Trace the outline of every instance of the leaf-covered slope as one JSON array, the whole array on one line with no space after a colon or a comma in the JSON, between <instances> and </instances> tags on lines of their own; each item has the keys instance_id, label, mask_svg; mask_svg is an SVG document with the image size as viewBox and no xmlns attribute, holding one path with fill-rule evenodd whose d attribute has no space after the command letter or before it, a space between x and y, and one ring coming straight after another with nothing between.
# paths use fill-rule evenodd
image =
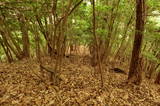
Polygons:
<instances>
[{"instance_id":1,"label":"leaf-covered slope","mask_svg":"<svg viewBox=\"0 0 160 106\"><path fill-rule=\"evenodd\" d=\"M5 106L12 106L10 105L16 106L35 105L39 106L46 105L44 106L58 105L62 106L81 105L89 105L102 106L106 105L113 106L156 106L160 105L160 87L152 84L148 81L144 80L144 82L139 86L127 85L124 83L127 77L127 75L120 74L109 72L107 66L104 73L105 85L104 89L99 88L100 83L99 80L99 75L94 75L94 70L89 65L85 65L81 63L79 63L76 65L67 60L64 61L61 72L60 72L63 77L63 81L61 82L60 87L55 87L57 86L50 85L48 74L40 71L39 66L35 61L31 60L25 60L11 64L1 63L0 66L0 105ZM49 60L45 58L44 63L52 68L53 64L48 64Z\"/></svg>"}]
</instances>

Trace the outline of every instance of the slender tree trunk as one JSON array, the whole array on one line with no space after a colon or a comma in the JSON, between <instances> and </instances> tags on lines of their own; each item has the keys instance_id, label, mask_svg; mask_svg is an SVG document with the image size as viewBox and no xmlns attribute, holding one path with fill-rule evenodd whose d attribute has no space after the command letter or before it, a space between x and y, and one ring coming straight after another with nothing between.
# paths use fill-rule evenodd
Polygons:
<instances>
[{"instance_id":1,"label":"slender tree trunk","mask_svg":"<svg viewBox=\"0 0 160 106\"><path fill-rule=\"evenodd\" d=\"M141 55L141 48L143 36L144 28L144 15L143 17L144 13L143 15L144 9L144 1L142 0L136 0L136 25L135 38L133 48L131 61L130 66L128 78L128 80L132 82L133 83L140 84L142 80L142 72L140 64L141 64L140 53Z\"/></svg>"},{"instance_id":2,"label":"slender tree trunk","mask_svg":"<svg viewBox=\"0 0 160 106\"><path fill-rule=\"evenodd\" d=\"M133 12L128 22L124 28L124 30L122 40L120 44L120 46L117 51L115 57L115 59L120 56L122 56L120 55L124 52L124 48L126 47L124 47L126 42L128 29L130 25L132 22L134 13ZM126 46L128 46L127 44Z\"/></svg>"},{"instance_id":3,"label":"slender tree trunk","mask_svg":"<svg viewBox=\"0 0 160 106\"><path fill-rule=\"evenodd\" d=\"M5 53L9 63L13 62L13 59L10 49L5 45L4 44L2 40L3 39L0 39L0 43Z\"/></svg>"},{"instance_id":4,"label":"slender tree trunk","mask_svg":"<svg viewBox=\"0 0 160 106\"><path fill-rule=\"evenodd\" d=\"M95 0L93 0L93 34L95 42L96 51L97 53L96 52L97 56L96 55L98 62L98 66L100 74L101 83L101 87L105 86L104 85L103 76L102 64L101 63L99 50L98 43L99 45L98 40L98 39L96 35L96 21L95 8Z\"/></svg>"},{"instance_id":5,"label":"slender tree trunk","mask_svg":"<svg viewBox=\"0 0 160 106\"><path fill-rule=\"evenodd\" d=\"M110 46L113 33L114 29L114 26L117 15L113 13L117 13L120 2L120 0L118 0L115 4L114 0L112 5L116 7L112 8L111 13L111 14L108 26L108 32L107 36L105 40L105 53L103 57L104 60L107 60L109 55L110 55L111 50Z\"/></svg>"},{"instance_id":6,"label":"slender tree trunk","mask_svg":"<svg viewBox=\"0 0 160 106\"><path fill-rule=\"evenodd\" d=\"M18 57L19 60L23 58L22 57L21 53L20 53L14 48L12 44L10 44L9 40L5 37L7 36L5 32L0 31L0 33L1 33L4 44L8 49L9 50L13 52L17 59Z\"/></svg>"},{"instance_id":7,"label":"slender tree trunk","mask_svg":"<svg viewBox=\"0 0 160 106\"><path fill-rule=\"evenodd\" d=\"M48 51L48 53L51 57L53 49L51 43L50 39L48 34L49 34L47 30L48 29L45 29L44 25L43 25L39 16L37 15L35 16L37 21L40 28L40 30L44 36L44 38L45 38Z\"/></svg>"},{"instance_id":8,"label":"slender tree trunk","mask_svg":"<svg viewBox=\"0 0 160 106\"><path fill-rule=\"evenodd\" d=\"M36 51L36 56L39 63L42 64L41 57L40 44L40 40L38 31L36 29L35 33L35 37Z\"/></svg>"},{"instance_id":9,"label":"slender tree trunk","mask_svg":"<svg viewBox=\"0 0 160 106\"><path fill-rule=\"evenodd\" d=\"M17 42L16 43L15 39L13 39L11 31L8 26L5 22L5 17L0 17L0 23L2 26L0 28L0 33L2 36L3 42L4 40L4 46L5 44L7 48L8 47L15 55L19 60L23 58L21 49Z\"/></svg>"},{"instance_id":10,"label":"slender tree trunk","mask_svg":"<svg viewBox=\"0 0 160 106\"><path fill-rule=\"evenodd\" d=\"M30 47L29 40L28 29L26 23L25 17L24 16L20 16L19 21L20 21L20 25L22 34L22 38L23 48L23 56L25 57L29 57L30 55Z\"/></svg>"}]
</instances>

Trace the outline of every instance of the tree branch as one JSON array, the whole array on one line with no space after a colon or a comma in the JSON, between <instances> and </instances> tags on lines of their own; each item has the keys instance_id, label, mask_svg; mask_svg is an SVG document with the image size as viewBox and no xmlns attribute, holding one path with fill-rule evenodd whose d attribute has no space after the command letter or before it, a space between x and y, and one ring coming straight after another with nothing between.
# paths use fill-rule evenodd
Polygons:
<instances>
[{"instance_id":1,"label":"tree branch","mask_svg":"<svg viewBox=\"0 0 160 106\"><path fill-rule=\"evenodd\" d=\"M57 25L67 16L71 15L71 14L83 1L84 0L80 0L69 12L62 17L61 17L57 23Z\"/></svg>"}]
</instances>

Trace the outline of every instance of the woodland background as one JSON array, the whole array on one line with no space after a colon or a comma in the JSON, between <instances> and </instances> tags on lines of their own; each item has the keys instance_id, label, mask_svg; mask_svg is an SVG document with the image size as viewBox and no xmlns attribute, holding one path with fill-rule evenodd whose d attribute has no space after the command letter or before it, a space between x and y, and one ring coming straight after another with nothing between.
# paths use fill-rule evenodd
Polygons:
<instances>
[{"instance_id":1,"label":"woodland background","mask_svg":"<svg viewBox=\"0 0 160 106\"><path fill-rule=\"evenodd\" d=\"M72 99L76 97L71 97L67 102L67 98L60 97L56 94L56 98L51 97L40 102L44 105L44 101L50 100L55 104L75 103L80 104L86 101L85 103L90 104L88 101L93 99L92 103L100 103L98 101L103 104L110 103L110 105L114 105L114 100L117 96L117 100L120 100L121 96L116 95L117 91L127 95L123 104L135 104L136 99L143 101L148 105L150 104L154 105L159 103L159 96L160 72L160 0L80 0L2 0L0 2L0 56L1 66L0 70L1 74L1 86L4 90L0 90L0 94L3 93L2 98L0 103L5 104L6 101L13 101L12 98L5 98L7 90L5 90L7 86L14 87L7 82L12 82L13 79L7 76L16 76L15 81L19 81L18 75L15 73L27 73L25 77L30 75L30 74L36 77L36 82L33 78L30 85L35 85L38 79L47 85L47 88L39 88L36 84L37 90L42 89L46 92L55 90L59 92L64 90L65 84L69 90L64 91L68 97L71 89L69 88L72 84L78 87L82 86L83 84L75 85L77 84L87 82L86 78L90 79L87 86L92 87L92 85L95 81L95 95L93 96L90 91L88 98L83 95L81 99L77 96L78 99ZM150 90L152 91L147 94L139 94L144 95L149 98L151 93L153 98L147 99L142 99L132 96L133 100L132 102L128 100L131 94L135 95L137 91L135 86L144 93ZM109 88L118 88L117 89L108 95L106 92ZM149 84L153 84L157 84L156 87L148 88ZM111 72L111 70L121 74L117 76ZM97 95L102 95L102 100L98 99ZM20 75L23 78L22 85L27 81ZM78 91L71 91L73 92L79 92L80 88L78 88ZM83 92L87 92L87 90L83 88ZM125 92L124 87L127 87L127 91ZM135 88L128 88L128 85ZM59 95L64 96L62 92ZM146 88L144 92L142 88ZM119 101L117 104L123 103ZM74 78L71 79L73 74ZM35 72L32 70L38 70ZM133 86L130 83L135 85Z\"/></svg>"}]
</instances>

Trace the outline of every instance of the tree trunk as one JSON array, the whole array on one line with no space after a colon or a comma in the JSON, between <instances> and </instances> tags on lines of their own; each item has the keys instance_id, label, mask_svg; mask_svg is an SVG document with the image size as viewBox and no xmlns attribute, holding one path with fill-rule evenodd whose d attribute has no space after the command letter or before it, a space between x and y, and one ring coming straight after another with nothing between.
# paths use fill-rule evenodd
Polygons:
<instances>
[{"instance_id":1,"label":"tree trunk","mask_svg":"<svg viewBox=\"0 0 160 106\"><path fill-rule=\"evenodd\" d=\"M5 53L9 63L13 62L13 58L10 50L8 46L4 45L4 43L0 37L0 43Z\"/></svg>"},{"instance_id":2,"label":"tree trunk","mask_svg":"<svg viewBox=\"0 0 160 106\"><path fill-rule=\"evenodd\" d=\"M129 71L128 80L131 82L139 85L141 83L142 79L141 64L140 66L141 62L140 55L141 51L142 39L143 39L144 25L144 15L143 17L144 13L143 15L144 9L144 1L142 0L136 0L136 27L135 36L133 48L131 61Z\"/></svg>"},{"instance_id":3,"label":"tree trunk","mask_svg":"<svg viewBox=\"0 0 160 106\"><path fill-rule=\"evenodd\" d=\"M15 55L19 60L23 58L21 54L22 54L21 48L20 47L13 37L10 29L6 23L5 22L5 17L0 17L0 24L2 25L0 29L0 33L4 42L4 45L10 49Z\"/></svg>"},{"instance_id":4,"label":"tree trunk","mask_svg":"<svg viewBox=\"0 0 160 106\"><path fill-rule=\"evenodd\" d=\"M6 35L7 33L0 31L0 33L2 36L2 37L4 44L8 49L8 50L12 51L12 52L16 57L17 58L20 60L21 58L22 60L21 51L19 54L18 50L17 50L14 48L12 43L10 43L6 36L8 35Z\"/></svg>"},{"instance_id":5,"label":"tree trunk","mask_svg":"<svg viewBox=\"0 0 160 106\"><path fill-rule=\"evenodd\" d=\"M118 0L117 3L112 2L114 3L112 5L116 7L112 8L109 21L108 27L108 31L107 36L105 40L105 53L103 57L104 60L107 60L109 55L110 55L111 49L110 47L111 43L112 35L113 37L114 26L117 16L115 13L117 13L119 8L118 9L120 2L120 0Z\"/></svg>"},{"instance_id":6,"label":"tree trunk","mask_svg":"<svg viewBox=\"0 0 160 106\"><path fill-rule=\"evenodd\" d=\"M156 84L160 84L160 72L159 72L157 77L155 81Z\"/></svg>"},{"instance_id":7,"label":"tree trunk","mask_svg":"<svg viewBox=\"0 0 160 106\"><path fill-rule=\"evenodd\" d=\"M29 57L30 55L30 50L29 39L28 30L25 19L23 16L20 16L20 20L19 18L21 30L22 34L22 38L23 48L23 56L25 57Z\"/></svg>"},{"instance_id":8,"label":"tree trunk","mask_svg":"<svg viewBox=\"0 0 160 106\"><path fill-rule=\"evenodd\" d=\"M51 40L50 42L51 38L50 40L49 35L47 28L46 30L45 27L42 23L40 16L37 15L35 16L37 21L40 28L41 33L43 34L46 41L47 49L48 49L48 53L51 57L53 50L53 49L51 45Z\"/></svg>"},{"instance_id":9,"label":"tree trunk","mask_svg":"<svg viewBox=\"0 0 160 106\"><path fill-rule=\"evenodd\" d=\"M95 8L95 0L93 0L93 34L95 42L95 45L96 49L95 47L96 53L97 57L96 55L98 63L98 68L100 73L101 87L105 86L104 85L103 77L103 73L102 66L100 58L99 48L98 44L99 45L98 39L96 35L96 21Z\"/></svg>"},{"instance_id":10,"label":"tree trunk","mask_svg":"<svg viewBox=\"0 0 160 106\"><path fill-rule=\"evenodd\" d=\"M129 45L126 45L127 40L125 39L127 39L127 35L128 29L130 26L130 24L132 24L133 17L134 13L133 12L129 20L125 26L124 29L122 40L120 43L120 45L116 53L115 58L116 60L120 55L121 57L123 52L124 54L124 50L125 46L127 46Z\"/></svg>"}]
</instances>

